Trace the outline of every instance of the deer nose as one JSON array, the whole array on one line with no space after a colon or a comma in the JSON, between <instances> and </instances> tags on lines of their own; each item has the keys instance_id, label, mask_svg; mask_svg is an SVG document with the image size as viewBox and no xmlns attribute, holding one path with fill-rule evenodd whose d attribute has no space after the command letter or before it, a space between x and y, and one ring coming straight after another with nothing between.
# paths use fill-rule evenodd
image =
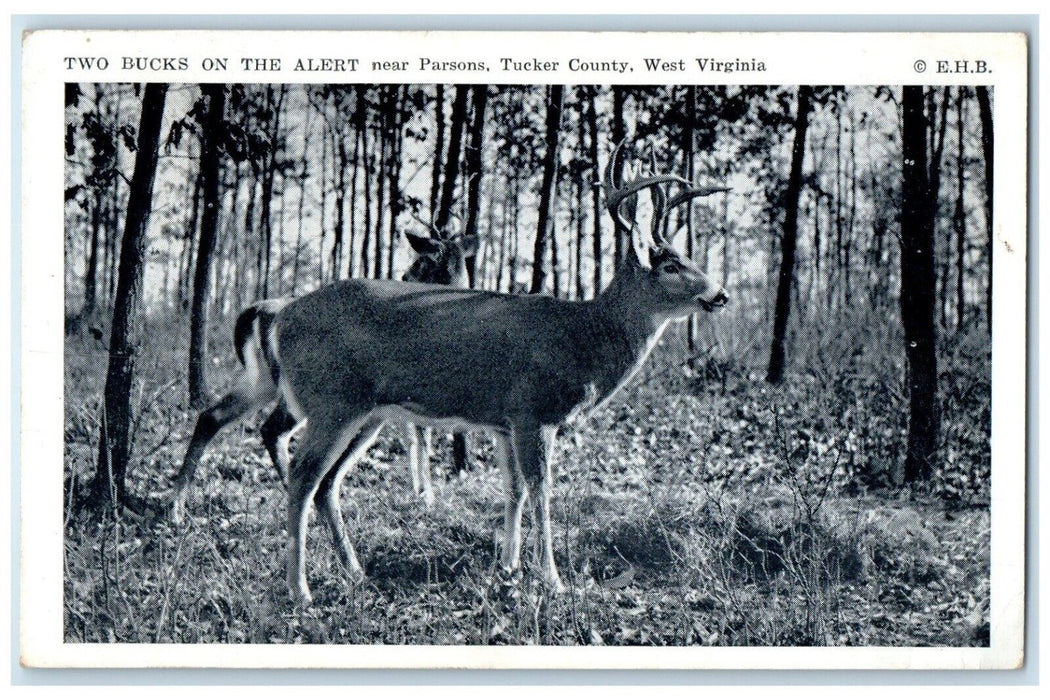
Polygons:
<instances>
[{"instance_id":1,"label":"deer nose","mask_svg":"<svg viewBox=\"0 0 1050 700\"><path fill-rule=\"evenodd\" d=\"M724 306L728 303L729 299L724 289L719 291L717 295L713 298L711 302L713 306L719 307Z\"/></svg>"}]
</instances>

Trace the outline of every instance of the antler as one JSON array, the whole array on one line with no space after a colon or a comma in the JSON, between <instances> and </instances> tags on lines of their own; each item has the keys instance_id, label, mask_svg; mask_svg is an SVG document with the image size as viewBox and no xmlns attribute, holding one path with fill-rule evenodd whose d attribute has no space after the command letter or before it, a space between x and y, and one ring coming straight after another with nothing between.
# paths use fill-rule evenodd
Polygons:
<instances>
[{"instance_id":1,"label":"antler","mask_svg":"<svg viewBox=\"0 0 1050 700\"><path fill-rule=\"evenodd\" d=\"M409 213L412 218L422 225L427 228L432 238L441 238L440 233L433 220L428 221L419 216L415 211L410 211Z\"/></svg>"},{"instance_id":2,"label":"antler","mask_svg":"<svg viewBox=\"0 0 1050 700\"><path fill-rule=\"evenodd\" d=\"M634 225L633 196L642 190L666 183L674 182L689 185L688 181L674 175L654 175L643 177L635 177L629 168L624 168L627 177L617 180L616 173L623 160L623 146L626 140L616 146L605 171L603 185L606 190L606 206L616 223L628 230L633 229ZM628 204L632 205L629 222L623 218L623 209Z\"/></svg>"},{"instance_id":3,"label":"antler","mask_svg":"<svg viewBox=\"0 0 1050 700\"><path fill-rule=\"evenodd\" d=\"M699 187L691 186L668 199L659 187L652 190L653 202L652 229L653 241L659 245L665 245L669 242L664 234L670 213L675 208L696 198L726 191L730 188L709 186Z\"/></svg>"}]
</instances>

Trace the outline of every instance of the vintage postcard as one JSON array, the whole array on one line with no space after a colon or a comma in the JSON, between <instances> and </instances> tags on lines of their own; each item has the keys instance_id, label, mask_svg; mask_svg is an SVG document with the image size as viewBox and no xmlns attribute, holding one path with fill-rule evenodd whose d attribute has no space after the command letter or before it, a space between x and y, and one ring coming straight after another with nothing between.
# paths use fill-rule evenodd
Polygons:
<instances>
[{"instance_id":1,"label":"vintage postcard","mask_svg":"<svg viewBox=\"0 0 1050 700\"><path fill-rule=\"evenodd\" d=\"M463 32L35 31L23 37L20 660L32 667L879 669L1011 669L1024 663L1027 45L1024 34Z\"/></svg>"}]
</instances>

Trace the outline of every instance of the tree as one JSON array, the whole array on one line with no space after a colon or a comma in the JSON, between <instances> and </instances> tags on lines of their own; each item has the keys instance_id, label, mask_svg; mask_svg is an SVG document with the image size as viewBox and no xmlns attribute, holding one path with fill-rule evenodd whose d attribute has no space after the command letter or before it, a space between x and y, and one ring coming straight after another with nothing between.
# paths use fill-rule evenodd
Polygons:
<instances>
[{"instance_id":1,"label":"tree","mask_svg":"<svg viewBox=\"0 0 1050 700\"><path fill-rule=\"evenodd\" d=\"M545 280L544 252L548 236L553 236L553 220L552 213L558 163L559 137L564 89L563 85L552 85L549 89L546 123L546 148L543 165L537 228L534 250L532 282L530 292L534 294L543 292Z\"/></svg>"},{"instance_id":2,"label":"tree","mask_svg":"<svg viewBox=\"0 0 1050 700\"><path fill-rule=\"evenodd\" d=\"M795 132L789 176L785 196L784 230L781 240L781 260L775 305L772 347L766 381L776 384L782 381L784 372L786 331L790 307L790 295L793 282L797 241L799 201L801 193L803 164L809 113L813 94L811 86L799 86L795 122Z\"/></svg>"},{"instance_id":3,"label":"tree","mask_svg":"<svg viewBox=\"0 0 1050 700\"><path fill-rule=\"evenodd\" d=\"M98 465L92 489L92 498L97 503L128 504L125 481L131 445L131 393L137 347L137 309L141 283L141 274L157 164L161 125L167 88L165 84L150 83L145 86L136 146L137 151L130 189L121 248L110 340Z\"/></svg>"},{"instance_id":4,"label":"tree","mask_svg":"<svg viewBox=\"0 0 1050 700\"><path fill-rule=\"evenodd\" d=\"M988 277L986 297L986 315L989 328L991 327L992 313L992 267L994 234L993 221L994 148L993 125L990 96L986 86L977 86L975 89L978 103L981 125L981 136L985 175L984 179L985 191L985 220L987 232L986 254L988 269Z\"/></svg>"},{"instance_id":5,"label":"tree","mask_svg":"<svg viewBox=\"0 0 1050 700\"><path fill-rule=\"evenodd\" d=\"M613 97L613 109L611 127L611 133L613 144L618 146L625 138L624 110L625 96L625 88L617 85L612 87ZM631 243L629 231L624 231L622 226L616 224L614 228L614 268L618 267ZM615 181L619 182L622 178L622 163L615 163L613 176Z\"/></svg>"},{"instance_id":6,"label":"tree","mask_svg":"<svg viewBox=\"0 0 1050 700\"><path fill-rule=\"evenodd\" d=\"M956 166L957 184L953 222L953 227L956 238L956 287L955 291L956 301L956 327L961 328L965 319L965 296L964 291L966 234L965 182L966 178L964 126L964 100L967 94L966 87L959 87L957 92L956 109L957 151Z\"/></svg>"},{"instance_id":7,"label":"tree","mask_svg":"<svg viewBox=\"0 0 1050 700\"><path fill-rule=\"evenodd\" d=\"M226 89L222 84L207 84L202 86L202 98L206 105L201 125L201 151L200 162L201 194L203 207L194 276L190 320L190 334L188 384L190 405L197 409L205 408L210 399L207 386L206 365L209 307L211 292L211 267L216 238L220 201L220 172L222 165L220 142L226 125L224 120Z\"/></svg>"},{"instance_id":8,"label":"tree","mask_svg":"<svg viewBox=\"0 0 1050 700\"><path fill-rule=\"evenodd\" d=\"M467 104L470 88L466 85L457 85L452 109L448 150L444 168L444 174L437 213L433 220L439 231L444 231L451 219L456 182L459 178L463 131L467 118Z\"/></svg>"},{"instance_id":9,"label":"tree","mask_svg":"<svg viewBox=\"0 0 1050 700\"><path fill-rule=\"evenodd\" d=\"M903 117L902 150L903 162L901 232L901 308L907 364L907 381L909 392L909 431L903 478L906 483L925 480L932 476L936 465L939 424L939 413L936 401L937 373L935 316L936 298L936 283L934 265L934 219L936 215L936 200L929 174L927 156L927 125L922 86L904 86L903 91Z\"/></svg>"},{"instance_id":10,"label":"tree","mask_svg":"<svg viewBox=\"0 0 1050 700\"><path fill-rule=\"evenodd\" d=\"M593 273L593 283L594 297L602 291L602 231L601 223L602 209L600 188L596 185L600 180L600 176L598 160L598 143L599 137L595 105L597 89L592 86L587 89L588 94L586 116L589 134L588 149L588 155L590 160L592 185L591 189L592 203L593 236L592 243L593 248L592 253L594 262Z\"/></svg>"},{"instance_id":11,"label":"tree","mask_svg":"<svg viewBox=\"0 0 1050 700\"><path fill-rule=\"evenodd\" d=\"M430 210L432 217L437 210L439 201L442 158L444 153L444 106L445 102L444 91L444 85L439 83L435 87L434 111L435 115L435 147L432 162L432 167L430 197Z\"/></svg>"},{"instance_id":12,"label":"tree","mask_svg":"<svg viewBox=\"0 0 1050 700\"><path fill-rule=\"evenodd\" d=\"M464 234L469 237L477 234L480 210L482 175L482 157L484 149L484 124L488 93L487 85L474 85L473 90L472 107L473 113L469 131L469 144L465 159L465 170L467 193L466 222ZM476 256L471 256L466 261L470 287L475 287L476 265Z\"/></svg>"},{"instance_id":13,"label":"tree","mask_svg":"<svg viewBox=\"0 0 1050 700\"><path fill-rule=\"evenodd\" d=\"M467 119L467 105L470 88L466 85L457 85L452 109L448 150L444 168L444 174L437 213L433 220L438 230L444 234L451 219L456 182L459 176L463 132ZM469 450L464 433L456 433L453 439L453 470L458 473L469 468Z\"/></svg>"}]
</instances>

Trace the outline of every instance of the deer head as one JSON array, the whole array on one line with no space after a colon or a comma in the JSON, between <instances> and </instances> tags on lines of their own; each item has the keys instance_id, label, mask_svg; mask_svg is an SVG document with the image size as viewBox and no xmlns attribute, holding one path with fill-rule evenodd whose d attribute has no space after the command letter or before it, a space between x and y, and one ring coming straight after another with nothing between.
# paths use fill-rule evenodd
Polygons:
<instances>
[{"instance_id":1,"label":"deer head","mask_svg":"<svg viewBox=\"0 0 1050 700\"><path fill-rule=\"evenodd\" d=\"M728 297L721 285L713 282L694 262L673 247L673 238L665 235L671 210L696 198L726 190L721 187L696 186L679 176L662 174L636 175L632 168L622 167L623 147L622 143L615 148L605 172L603 185L607 193L607 207L618 228L630 232L632 243L627 253L623 277L644 288L645 304L655 315L665 318L680 318L700 310L712 311L728 303ZM636 230L637 195L644 189L649 189L653 204L649 240L640 240ZM663 188L667 185L679 185L681 190L669 197ZM636 242L645 248L645 256L639 255ZM615 174L621 170L625 173L620 178Z\"/></svg>"},{"instance_id":2,"label":"deer head","mask_svg":"<svg viewBox=\"0 0 1050 700\"><path fill-rule=\"evenodd\" d=\"M426 223L427 231L425 235L406 230L405 236L417 257L402 277L402 281L412 281L463 287L467 287L466 259L474 255L477 249L478 239L476 235L464 236L458 226L441 231L432 223Z\"/></svg>"}]
</instances>

